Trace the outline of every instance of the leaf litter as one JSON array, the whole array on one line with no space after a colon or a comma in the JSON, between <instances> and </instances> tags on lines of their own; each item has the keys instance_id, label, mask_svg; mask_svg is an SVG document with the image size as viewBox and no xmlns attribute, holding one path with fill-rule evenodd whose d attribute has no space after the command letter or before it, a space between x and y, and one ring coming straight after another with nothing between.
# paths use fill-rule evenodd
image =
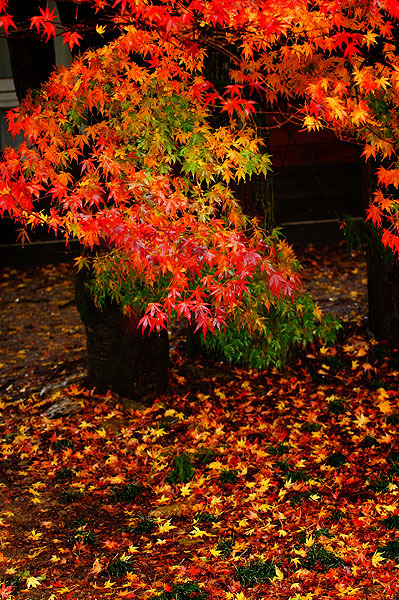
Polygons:
<instances>
[{"instance_id":1,"label":"leaf litter","mask_svg":"<svg viewBox=\"0 0 399 600\"><path fill-rule=\"evenodd\" d=\"M366 337L363 323L364 268L335 251L311 250L313 275L307 280L322 293L341 286L327 276L338 260L345 261L345 268L358 269L357 295L341 342L333 348L311 346L280 372L252 372L205 360L189 360L176 344L172 353L170 391L149 408L132 405L113 394L99 395L84 387L83 331L71 302L73 290L68 267L59 265L23 271L6 269L1 282L3 386L0 419L0 597L61 600L113 598L258 600L270 597L291 600L318 598L396 598L399 592L397 569L399 562L399 458L398 353ZM62 398L77 407L68 417L49 415L48 409ZM32 302L14 302L17 291L24 298L42 298L38 307ZM81 379L69 381L76 373Z\"/></svg>"}]
</instances>

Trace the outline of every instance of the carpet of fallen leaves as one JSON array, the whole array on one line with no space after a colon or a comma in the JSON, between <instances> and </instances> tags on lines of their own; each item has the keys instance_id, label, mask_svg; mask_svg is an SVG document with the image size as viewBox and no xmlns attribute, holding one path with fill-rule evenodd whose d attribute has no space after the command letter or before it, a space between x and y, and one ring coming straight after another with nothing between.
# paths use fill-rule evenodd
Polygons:
<instances>
[{"instance_id":1,"label":"carpet of fallen leaves","mask_svg":"<svg viewBox=\"0 0 399 600\"><path fill-rule=\"evenodd\" d=\"M252 372L202 360L191 360L173 343L170 392L147 409L112 394L101 396L84 388L83 332L73 307L71 279L67 265L5 270L0 283L2 316L1 357L2 366L0 423L0 599L65 600L116 598L259 600L273 598L288 600L329 599L398 599L399 589L399 435L399 353L367 337L363 318L365 314L364 264L347 259L341 249L303 252L305 284L313 290L322 306L334 305L348 322L336 348L310 347L281 372Z\"/></svg>"}]
</instances>

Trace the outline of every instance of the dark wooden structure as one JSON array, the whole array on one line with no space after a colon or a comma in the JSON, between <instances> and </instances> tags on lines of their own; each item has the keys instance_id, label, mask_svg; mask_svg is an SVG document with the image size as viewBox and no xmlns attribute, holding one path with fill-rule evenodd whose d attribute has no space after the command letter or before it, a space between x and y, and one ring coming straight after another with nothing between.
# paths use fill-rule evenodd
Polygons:
<instances>
[{"instance_id":1,"label":"dark wooden structure","mask_svg":"<svg viewBox=\"0 0 399 600\"><path fill-rule=\"evenodd\" d=\"M272 129L270 133L270 148L273 164L273 172L278 219L289 238L296 238L302 232L303 241L325 241L325 235L334 237L338 234L340 221L345 213L357 218L362 218L363 212L361 164L359 158L359 150L357 145L340 141L330 131L310 132L302 131L290 125L284 125L278 129Z\"/></svg>"}]
</instances>

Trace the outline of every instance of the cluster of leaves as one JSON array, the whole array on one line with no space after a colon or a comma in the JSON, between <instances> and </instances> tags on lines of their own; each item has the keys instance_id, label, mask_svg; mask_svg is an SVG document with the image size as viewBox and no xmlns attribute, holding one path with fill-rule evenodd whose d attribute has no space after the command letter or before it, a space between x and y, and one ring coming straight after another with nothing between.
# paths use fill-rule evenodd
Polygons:
<instances>
[{"instance_id":1,"label":"cluster of leaves","mask_svg":"<svg viewBox=\"0 0 399 600\"><path fill-rule=\"evenodd\" d=\"M116 501L123 502L131 502L136 499L140 492L140 486L135 482L130 482L114 488L112 489L112 493Z\"/></svg>"},{"instance_id":2,"label":"cluster of leaves","mask_svg":"<svg viewBox=\"0 0 399 600\"><path fill-rule=\"evenodd\" d=\"M237 567L235 574L241 585L253 587L256 584L265 580L274 578L276 574L276 569L274 565L261 560L251 561L248 565Z\"/></svg>"},{"instance_id":3,"label":"cluster of leaves","mask_svg":"<svg viewBox=\"0 0 399 600\"><path fill-rule=\"evenodd\" d=\"M76 544L82 546L86 544L95 545L96 541L96 535L90 529L84 519L79 519L73 523L72 530L69 538L69 542L72 547L75 547Z\"/></svg>"},{"instance_id":4,"label":"cluster of leaves","mask_svg":"<svg viewBox=\"0 0 399 600\"><path fill-rule=\"evenodd\" d=\"M234 195L232 184L255 175L266 176L271 164L254 124L237 118L217 127L211 124L211 110L199 92L205 84L202 74L204 55L201 51L188 59L186 47L163 39L159 32L129 26L117 40L94 52L88 52L75 60L69 69L60 69L40 91L30 95L10 116L10 127L13 134L24 133L26 141L17 149L6 149L0 175L0 213L9 215L27 227L45 226L68 239L77 239L85 249L85 255L78 259L77 266L90 274L91 291L100 309L109 298L118 303L126 313L145 314L139 325L150 330L164 328L173 316L193 319L203 332L220 328L235 305L249 292L248 283L257 269L262 273L274 293L291 296L299 283L290 261L276 258L273 240L243 214ZM43 210L43 196L51 206L49 211ZM157 59L149 60L156 53Z\"/></svg>"},{"instance_id":5,"label":"cluster of leaves","mask_svg":"<svg viewBox=\"0 0 399 600\"><path fill-rule=\"evenodd\" d=\"M306 557L303 559L302 564L305 568L309 570L314 569L319 569L327 571L330 568L335 568L343 565L344 563L343 559L337 556L332 552L325 549L322 545L318 544L313 544L307 552Z\"/></svg>"},{"instance_id":6,"label":"cluster of leaves","mask_svg":"<svg viewBox=\"0 0 399 600\"><path fill-rule=\"evenodd\" d=\"M247 1L211 0L180 5L172 0L152 1L118 0L111 9L104 0L90 0L90 4L101 13L100 36L109 28L121 34L114 42L78 57L68 69L61 69L39 93L30 96L21 108L9 114L10 130L15 134L23 132L27 140L19 150L6 151L0 173L0 211L28 227L44 224L55 232L78 239L87 250L77 265L90 270L93 281L92 290L100 306L109 295L127 311L148 308L140 324L151 329L165 327L172 314L193 318L202 331L219 329L244 297L255 291L250 279L260 269L272 294L291 296L298 283L288 260L276 261L272 242L241 213L231 185L255 175L265 175L271 165L252 119L255 108L254 91L263 108L284 108L290 118L313 131L327 126L342 137L362 143L365 158L376 158L378 186L366 217L379 229L383 245L398 253L399 242L397 189L399 185L398 67L397 36L399 12L396 0L372 0L360 3L354 0L263 0L249 5ZM206 78L210 49L229 55L226 86L218 91ZM57 33L55 11L42 6L38 14L30 18L30 26L48 39ZM4 0L0 4L0 25L7 33L16 26ZM72 49L82 36L73 27L63 32L64 40ZM267 359L241 353L239 358L255 365L267 364ZM282 363L290 349L281 342L272 351ZM216 110L229 116L227 124L210 126ZM234 349L240 351L239 336L233 333L220 344L228 349L230 337L236 340ZM305 319L305 334L294 342L300 345L314 327ZM44 211L38 201L45 196L51 210ZM150 300L140 294L143 288L149 289Z\"/></svg>"},{"instance_id":7,"label":"cluster of leaves","mask_svg":"<svg viewBox=\"0 0 399 600\"><path fill-rule=\"evenodd\" d=\"M210 351L231 364L240 365L258 369L263 369L273 366L281 368L290 360L298 349L304 348L314 340L318 340L327 345L333 345L340 326L338 320L331 314L323 315L319 307L309 294L296 292L291 299L274 295L263 277L256 277L248 286L250 293L245 297L241 307L236 311L235 316L223 329L200 340L205 350Z\"/></svg>"},{"instance_id":8,"label":"cluster of leaves","mask_svg":"<svg viewBox=\"0 0 399 600\"><path fill-rule=\"evenodd\" d=\"M131 561L132 557L130 556L120 558L116 558L109 563L107 569L107 573L113 578L118 579L134 570L134 566Z\"/></svg>"}]
</instances>

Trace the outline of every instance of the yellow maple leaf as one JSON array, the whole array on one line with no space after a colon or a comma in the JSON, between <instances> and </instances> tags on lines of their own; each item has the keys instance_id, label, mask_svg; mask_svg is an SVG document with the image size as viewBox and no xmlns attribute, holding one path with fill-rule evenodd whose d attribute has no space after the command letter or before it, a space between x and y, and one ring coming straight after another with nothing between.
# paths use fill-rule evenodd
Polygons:
<instances>
[{"instance_id":1,"label":"yellow maple leaf","mask_svg":"<svg viewBox=\"0 0 399 600\"><path fill-rule=\"evenodd\" d=\"M311 495L310 494L310 498L312 501L316 501L320 500L320 496L316 493L315 493Z\"/></svg>"},{"instance_id":2,"label":"yellow maple leaf","mask_svg":"<svg viewBox=\"0 0 399 600\"><path fill-rule=\"evenodd\" d=\"M354 421L355 424L359 427L364 427L370 422L370 418L361 413Z\"/></svg>"},{"instance_id":3,"label":"yellow maple leaf","mask_svg":"<svg viewBox=\"0 0 399 600\"><path fill-rule=\"evenodd\" d=\"M59 556L55 555L52 555L51 559L50 557L50 562L51 562L55 563L60 561L61 560Z\"/></svg>"},{"instance_id":4,"label":"yellow maple leaf","mask_svg":"<svg viewBox=\"0 0 399 600\"><path fill-rule=\"evenodd\" d=\"M182 485L180 492L183 497L190 496L192 491L190 486L190 482L187 483Z\"/></svg>"},{"instance_id":5,"label":"yellow maple leaf","mask_svg":"<svg viewBox=\"0 0 399 600\"><path fill-rule=\"evenodd\" d=\"M374 567L378 567L381 562L385 560L385 558L382 554L377 551L374 552L372 559L372 564Z\"/></svg>"},{"instance_id":6,"label":"yellow maple leaf","mask_svg":"<svg viewBox=\"0 0 399 600\"><path fill-rule=\"evenodd\" d=\"M164 412L164 416L167 417L171 416L172 417L176 415L177 413L178 412L174 409L168 409Z\"/></svg>"},{"instance_id":7,"label":"yellow maple leaf","mask_svg":"<svg viewBox=\"0 0 399 600\"><path fill-rule=\"evenodd\" d=\"M30 533L29 538L33 540L37 540L44 535L42 534L44 533L36 532L34 528Z\"/></svg>"},{"instance_id":8,"label":"yellow maple leaf","mask_svg":"<svg viewBox=\"0 0 399 600\"><path fill-rule=\"evenodd\" d=\"M331 349L331 348L323 346L322 346L319 351L322 355L328 354Z\"/></svg>"},{"instance_id":9,"label":"yellow maple leaf","mask_svg":"<svg viewBox=\"0 0 399 600\"><path fill-rule=\"evenodd\" d=\"M355 106L350 116L352 121L356 124L365 123L369 118L369 114L365 107L365 105L361 105L359 102L359 105Z\"/></svg>"},{"instance_id":10,"label":"yellow maple leaf","mask_svg":"<svg viewBox=\"0 0 399 600\"><path fill-rule=\"evenodd\" d=\"M164 524L160 523L158 525L158 532L161 533L166 533L170 531L171 530L176 528L177 527L171 524L171 520L169 518Z\"/></svg>"},{"instance_id":11,"label":"yellow maple leaf","mask_svg":"<svg viewBox=\"0 0 399 600\"><path fill-rule=\"evenodd\" d=\"M101 429L96 430L96 432L100 438L106 438L107 434L107 433L103 426Z\"/></svg>"},{"instance_id":12,"label":"yellow maple leaf","mask_svg":"<svg viewBox=\"0 0 399 600\"><path fill-rule=\"evenodd\" d=\"M34 588L35 588L41 585L40 580L32 576L31 576L27 578L26 583L27 589Z\"/></svg>"},{"instance_id":13,"label":"yellow maple leaf","mask_svg":"<svg viewBox=\"0 0 399 600\"><path fill-rule=\"evenodd\" d=\"M367 47L367 49L369 49L371 44L372 45L375 44L377 39L377 34L370 31L367 32L367 33L363 35L363 38L366 43Z\"/></svg>"},{"instance_id":14,"label":"yellow maple leaf","mask_svg":"<svg viewBox=\"0 0 399 600\"><path fill-rule=\"evenodd\" d=\"M310 548L310 547L314 545L315 541L315 538L311 535L309 536L307 536L305 542L305 546Z\"/></svg>"},{"instance_id":15,"label":"yellow maple leaf","mask_svg":"<svg viewBox=\"0 0 399 600\"><path fill-rule=\"evenodd\" d=\"M321 125L320 121L312 116L310 115L306 115L304 119L304 125L308 130L309 131L316 130L316 131L320 129Z\"/></svg>"},{"instance_id":16,"label":"yellow maple leaf","mask_svg":"<svg viewBox=\"0 0 399 600\"><path fill-rule=\"evenodd\" d=\"M89 573L95 575L96 575L102 571L104 567L98 559L95 559L92 568Z\"/></svg>"},{"instance_id":17,"label":"yellow maple leaf","mask_svg":"<svg viewBox=\"0 0 399 600\"><path fill-rule=\"evenodd\" d=\"M321 322L323 315L323 314L319 306L318 307L317 303L313 311L313 315Z\"/></svg>"},{"instance_id":18,"label":"yellow maple leaf","mask_svg":"<svg viewBox=\"0 0 399 600\"><path fill-rule=\"evenodd\" d=\"M282 529L281 528L278 532L279 537L284 537L288 535L288 532Z\"/></svg>"},{"instance_id":19,"label":"yellow maple leaf","mask_svg":"<svg viewBox=\"0 0 399 600\"><path fill-rule=\"evenodd\" d=\"M203 530L201 530L197 527L195 525L192 531L191 531L189 535L194 538L199 537L201 538L205 536L207 537L211 537L212 535Z\"/></svg>"},{"instance_id":20,"label":"yellow maple leaf","mask_svg":"<svg viewBox=\"0 0 399 600\"><path fill-rule=\"evenodd\" d=\"M105 26L97 24L96 27L96 31L99 35L103 35L104 34L106 30Z\"/></svg>"},{"instance_id":21,"label":"yellow maple leaf","mask_svg":"<svg viewBox=\"0 0 399 600\"><path fill-rule=\"evenodd\" d=\"M164 428L160 428L156 429L157 428L151 428L149 433L157 438L159 438L167 434L167 432Z\"/></svg>"},{"instance_id":22,"label":"yellow maple leaf","mask_svg":"<svg viewBox=\"0 0 399 600\"><path fill-rule=\"evenodd\" d=\"M156 499L157 504L165 504L169 502L170 501L170 497L168 495L164 494L161 494L163 495Z\"/></svg>"}]
</instances>

